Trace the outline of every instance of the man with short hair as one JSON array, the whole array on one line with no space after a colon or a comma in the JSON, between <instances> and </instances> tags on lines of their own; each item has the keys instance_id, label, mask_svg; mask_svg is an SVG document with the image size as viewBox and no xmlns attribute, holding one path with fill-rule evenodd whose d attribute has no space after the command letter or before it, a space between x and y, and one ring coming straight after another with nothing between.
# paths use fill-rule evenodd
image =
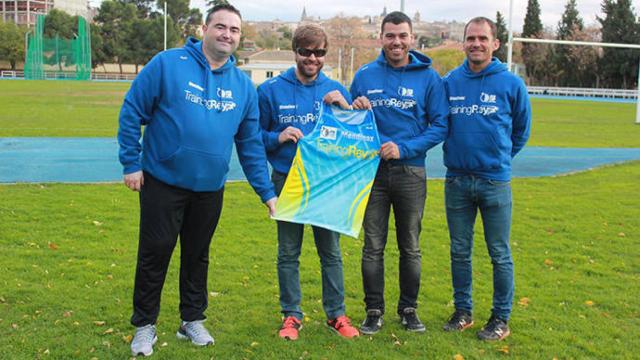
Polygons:
<instances>
[{"instance_id":1,"label":"man with short hair","mask_svg":"<svg viewBox=\"0 0 640 360\"><path fill-rule=\"evenodd\" d=\"M219 5L212 8L203 27L203 41L189 39L183 48L165 51L155 56L137 76L125 98L121 111L118 138L125 185L140 193L140 233L131 322L137 329L131 345L132 356L151 355L157 338L155 325L159 314L161 293L171 256L179 234L181 247L180 272L180 312L182 321L177 333L178 339L186 339L199 346L213 344L214 340L203 325L207 303L207 279L210 243L222 209L224 185L234 141L244 171L251 185L273 214L275 210L276 195L268 176L268 169L259 124L259 112L256 92L249 78L234 66L235 60L231 55L236 49L240 40L241 20L239 11L231 5ZM145 126L143 145L139 145L141 126Z\"/></svg>"},{"instance_id":2,"label":"man with short hair","mask_svg":"<svg viewBox=\"0 0 640 360\"><path fill-rule=\"evenodd\" d=\"M321 71L324 64L328 46L327 36L323 29L316 25L304 25L297 28L293 35L292 44L296 65L275 78L266 80L258 89L260 109L260 122L268 159L273 168L272 179L278 194L281 192L296 152L297 143L303 136L313 131L323 102L330 104L336 103L345 108L350 108L347 101L350 97L346 89L336 81L330 79ZM299 261L305 225L277 220L278 252L277 266L280 291L280 305L284 319L278 335L283 339L296 340L302 327L303 313L300 306L301 300L301 292L299 274ZM318 226L312 226L317 251L320 258L322 278L322 301L327 320L326 325L344 338L356 337L360 334L345 314L343 266L338 233Z\"/></svg>"},{"instance_id":3,"label":"man with short hair","mask_svg":"<svg viewBox=\"0 0 640 360\"><path fill-rule=\"evenodd\" d=\"M395 11L383 18L380 37L383 51L374 62L365 65L356 73L351 88L352 97L365 96L369 103L355 99L354 108L372 107L382 143L380 153L382 157L371 192L365 215L363 227L365 232L362 260L362 271L367 315L361 327L361 333L374 334L381 328L385 311L384 292L384 252L387 240L389 218L391 206L395 214L396 237L400 254L399 265L400 296L397 307L401 322L408 331L422 332L426 329L416 313L421 271L420 231L426 197L426 182L425 161L426 151L444 140L448 130L447 122L448 108L443 83L436 71L431 68L431 60L421 53L411 49L415 41L410 18L403 13Z\"/></svg>"},{"instance_id":4,"label":"man with short hair","mask_svg":"<svg viewBox=\"0 0 640 360\"><path fill-rule=\"evenodd\" d=\"M473 325L472 310L472 257L474 224L479 209L482 218L485 240L493 267L493 286L494 290L492 314L486 325L477 335L481 340L502 340L511 333L508 325L514 292L514 279L513 262L509 243L512 211L511 174L511 160L523 148L529 137L531 120L531 109L526 87L521 79L507 71L507 67L491 55L500 47L494 22L484 17L476 17L466 24L463 48L467 58L462 65L449 73L445 78L450 104L450 131L444 145L444 162L447 169L445 188L445 204L450 236L451 270L455 311L444 326L444 331L461 331Z\"/></svg>"}]
</instances>

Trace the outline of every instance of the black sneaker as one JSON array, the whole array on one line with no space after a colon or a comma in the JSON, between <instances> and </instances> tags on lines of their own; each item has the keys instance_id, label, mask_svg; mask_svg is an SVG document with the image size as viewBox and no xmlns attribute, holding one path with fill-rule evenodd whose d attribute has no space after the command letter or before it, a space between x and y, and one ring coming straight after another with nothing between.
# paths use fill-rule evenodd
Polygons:
<instances>
[{"instance_id":1,"label":"black sneaker","mask_svg":"<svg viewBox=\"0 0 640 360\"><path fill-rule=\"evenodd\" d=\"M493 314L487 323L477 334L478 338L482 340L491 341L501 340L505 338L510 335L510 330L506 320L496 317Z\"/></svg>"},{"instance_id":2,"label":"black sneaker","mask_svg":"<svg viewBox=\"0 0 640 360\"><path fill-rule=\"evenodd\" d=\"M375 309L370 309L367 311L367 315L365 319L362 323L360 329L361 333L367 335L371 335L377 333L381 328L383 324L383 315L381 310Z\"/></svg>"},{"instance_id":3,"label":"black sneaker","mask_svg":"<svg viewBox=\"0 0 640 360\"><path fill-rule=\"evenodd\" d=\"M404 326L407 331L416 332L424 332L425 328L424 324L420 321L416 313L416 308L408 307L403 309L400 315L402 325Z\"/></svg>"},{"instance_id":4,"label":"black sneaker","mask_svg":"<svg viewBox=\"0 0 640 360\"><path fill-rule=\"evenodd\" d=\"M463 331L470 327L474 324L471 313L463 310L456 309L447 322L443 327L443 331Z\"/></svg>"}]
</instances>

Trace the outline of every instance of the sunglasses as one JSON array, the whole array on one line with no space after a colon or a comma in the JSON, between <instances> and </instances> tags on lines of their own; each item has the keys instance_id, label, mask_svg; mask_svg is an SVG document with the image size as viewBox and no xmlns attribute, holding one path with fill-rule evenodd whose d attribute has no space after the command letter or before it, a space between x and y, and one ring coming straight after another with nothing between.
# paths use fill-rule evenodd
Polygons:
<instances>
[{"instance_id":1,"label":"sunglasses","mask_svg":"<svg viewBox=\"0 0 640 360\"><path fill-rule=\"evenodd\" d=\"M297 48L296 51L297 54L303 57L309 57L313 54L316 58L325 56L327 52L327 49L315 49Z\"/></svg>"}]
</instances>

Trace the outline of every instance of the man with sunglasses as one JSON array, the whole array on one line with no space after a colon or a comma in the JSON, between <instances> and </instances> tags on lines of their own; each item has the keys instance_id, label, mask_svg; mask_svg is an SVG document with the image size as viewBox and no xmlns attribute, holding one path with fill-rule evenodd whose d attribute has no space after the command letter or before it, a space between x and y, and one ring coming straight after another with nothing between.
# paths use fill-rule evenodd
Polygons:
<instances>
[{"instance_id":1,"label":"man with sunglasses","mask_svg":"<svg viewBox=\"0 0 640 360\"><path fill-rule=\"evenodd\" d=\"M350 95L342 85L323 74L321 70L324 64L328 45L327 35L319 26L311 24L298 27L293 35L292 44L296 65L277 77L268 80L258 87L260 114L260 122L268 160L273 167L272 180L278 194L281 192L294 157L298 140L314 129L322 103L337 104L344 108L349 108ZM302 244L304 225L277 220L278 254L277 266L280 290L280 301L283 322L278 334L282 339L296 340L304 317L301 307L301 291L299 273L299 259ZM322 304L327 317L327 326L341 336L347 338L357 337L359 333L345 314L343 268L338 233L316 226L312 226L317 252L320 258L322 278Z\"/></svg>"},{"instance_id":2,"label":"man with sunglasses","mask_svg":"<svg viewBox=\"0 0 640 360\"><path fill-rule=\"evenodd\" d=\"M384 252L387 240L390 209L394 210L397 243L400 254L399 265L400 295L397 306L397 312L406 331L425 332L425 327L419 319L416 312L421 272L421 253L419 240L426 195L426 182L425 161L426 151L444 140L447 134L448 105L442 80L431 66L431 60L421 53L411 49L414 43L411 21L407 15L397 11L389 14L383 19L380 37L383 51L374 62L364 65L356 74L351 87L351 97L367 96L368 102L358 98L354 101L353 108L364 108L370 104L374 112L382 146L380 151L381 161L374 181L366 211L363 226L365 234L362 261L362 271L367 315L360 329L363 334L374 334L380 330L385 310L384 291Z\"/></svg>"}]
</instances>

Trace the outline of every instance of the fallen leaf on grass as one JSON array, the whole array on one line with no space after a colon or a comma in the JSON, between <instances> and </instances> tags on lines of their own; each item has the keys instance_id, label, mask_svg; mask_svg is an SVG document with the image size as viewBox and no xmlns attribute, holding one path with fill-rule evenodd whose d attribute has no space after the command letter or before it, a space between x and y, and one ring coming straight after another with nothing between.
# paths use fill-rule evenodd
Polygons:
<instances>
[{"instance_id":1,"label":"fallen leaf on grass","mask_svg":"<svg viewBox=\"0 0 640 360\"><path fill-rule=\"evenodd\" d=\"M103 332L103 335L110 334L114 332L114 329L113 328L109 328Z\"/></svg>"},{"instance_id":2,"label":"fallen leaf on grass","mask_svg":"<svg viewBox=\"0 0 640 360\"><path fill-rule=\"evenodd\" d=\"M212 297L216 297L220 294L217 292L216 292L213 291L208 294Z\"/></svg>"},{"instance_id":3,"label":"fallen leaf on grass","mask_svg":"<svg viewBox=\"0 0 640 360\"><path fill-rule=\"evenodd\" d=\"M523 297L518 301L518 305L525 307L527 307L529 305L530 299L527 297Z\"/></svg>"},{"instance_id":4,"label":"fallen leaf on grass","mask_svg":"<svg viewBox=\"0 0 640 360\"><path fill-rule=\"evenodd\" d=\"M122 336L123 341L128 344L131 343L133 336L131 335L125 335L127 336Z\"/></svg>"},{"instance_id":5,"label":"fallen leaf on grass","mask_svg":"<svg viewBox=\"0 0 640 360\"><path fill-rule=\"evenodd\" d=\"M254 341L254 343L253 341L250 345L251 347L255 347L259 345L259 343Z\"/></svg>"},{"instance_id":6,"label":"fallen leaf on grass","mask_svg":"<svg viewBox=\"0 0 640 360\"><path fill-rule=\"evenodd\" d=\"M5 303L6 301L4 297L0 296L0 302Z\"/></svg>"},{"instance_id":7,"label":"fallen leaf on grass","mask_svg":"<svg viewBox=\"0 0 640 360\"><path fill-rule=\"evenodd\" d=\"M168 344L167 342L163 342L161 345L161 347L165 347L169 345Z\"/></svg>"},{"instance_id":8,"label":"fallen leaf on grass","mask_svg":"<svg viewBox=\"0 0 640 360\"><path fill-rule=\"evenodd\" d=\"M505 345L498 349L498 351L503 353L505 354L509 354L509 346Z\"/></svg>"},{"instance_id":9,"label":"fallen leaf on grass","mask_svg":"<svg viewBox=\"0 0 640 360\"><path fill-rule=\"evenodd\" d=\"M595 303L593 301L589 300L588 300L583 303L587 306L594 306Z\"/></svg>"},{"instance_id":10,"label":"fallen leaf on grass","mask_svg":"<svg viewBox=\"0 0 640 360\"><path fill-rule=\"evenodd\" d=\"M18 329L18 325L14 323L10 325L12 326L11 327L16 330Z\"/></svg>"},{"instance_id":11,"label":"fallen leaf on grass","mask_svg":"<svg viewBox=\"0 0 640 360\"><path fill-rule=\"evenodd\" d=\"M56 250L58 249L58 245L54 243L50 242L49 241L48 246L51 250Z\"/></svg>"},{"instance_id":12,"label":"fallen leaf on grass","mask_svg":"<svg viewBox=\"0 0 640 360\"><path fill-rule=\"evenodd\" d=\"M47 355L51 354L50 353L49 349L46 349L43 353L43 354Z\"/></svg>"},{"instance_id":13,"label":"fallen leaf on grass","mask_svg":"<svg viewBox=\"0 0 640 360\"><path fill-rule=\"evenodd\" d=\"M619 235L617 236L621 237L625 237L627 235L623 232L621 232L617 234Z\"/></svg>"},{"instance_id":14,"label":"fallen leaf on grass","mask_svg":"<svg viewBox=\"0 0 640 360\"><path fill-rule=\"evenodd\" d=\"M71 316L72 316L73 312L74 311L69 310L67 312L66 310L63 314L63 317L67 318Z\"/></svg>"},{"instance_id":15,"label":"fallen leaf on grass","mask_svg":"<svg viewBox=\"0 0 640 360\"><path fill-rule=\"evenodd\" d=\"M464 358L461 354L457 354L453 356L453 359L456 360L464 360Z\"/></svg>"},{"instance_id":16,"label":"fallen leaf on grass","mask_svg":"<svg viewBox=\"0 0 640 360\"><path fill-rule=\"evenodd\" d=\"M95 226L99 226L103 225L103 223L95 220L94 219L93 223Z\"/></svg>"},{"instance_id":17,"label":"fallen leaf on grass","mask_svg":"<svg viewBox=\"0 0 640 360\"><path fill-rule=\"evenodd\" d=\"M544 264L548 266L552 266L553 265L553 261L550 259L545 259L544 262Z\"/></svg>"},{"instance_id":18,"label":"fallen leaf on grass","mask_svg":"<svg viewBox=\"0 0 640 360\"><path fill-rule=\"evenodd\" d=\"M94 325L99 326L103 326L107 323L104 321L94 321L94 323L93 321Z\"/></svg>"}]
</instances>

